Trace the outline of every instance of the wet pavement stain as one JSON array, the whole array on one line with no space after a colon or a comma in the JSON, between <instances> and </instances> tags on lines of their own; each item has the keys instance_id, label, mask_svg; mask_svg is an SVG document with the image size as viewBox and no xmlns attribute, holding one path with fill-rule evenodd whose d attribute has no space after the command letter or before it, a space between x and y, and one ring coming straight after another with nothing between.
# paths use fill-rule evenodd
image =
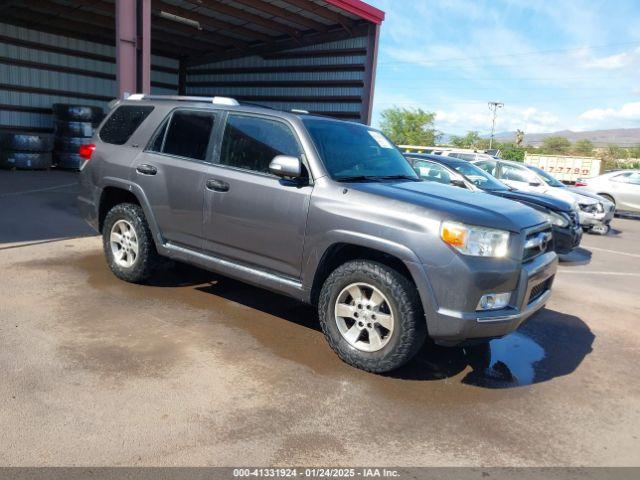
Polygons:
<instances>
[{"instance_id":1,"label":"wet pavement stain","mask_svg":"<svg viewBox=\"0 0 640 480\"><path fill-rule=\"evenodd\" d=\"M429 342L407 366L386 375L374 375L354 369L341 362L328 346L320 329L314 308L283 296L186 265L176 264L156 274L150 285L132 285L119 280L109 270L100 251L68 262L56 259L36 260L19 264L24 268L53 269L71 269L85 273L87 283L96 290L113 294L119 303L131 305L135 311L143 310L145 305L159 306L180 304L190 307L181 318L168 319L177 326L198 329L204 338L211 338L211 347L218 349L220 354L238 364L246 361L247 351L225 343L226 339L216 339L215 326L220 324L249 335L275 355L311 369L316 374L332 377L347 385L356 384L395 400L419 404L426 402L446 405L454 395L457 403L470 403L524 393L520 388L571 373L591 351L594 336L580 318L546 309L528 321L516 332L503 338L472 347L438 347ZM119 368L136 372L145 370L131 356L138 352L130 352L116 345L105 345L91 353L79 353L78 357L88 364L108 365L114 375ZM275 382L290 381L279 372L267 372L268 380ZM462 389L477 388L477 394L462 396L456 394ZM169 340L158 338L159 345L165 344L170 351L174 347ZM78 322L86 323L83 312L77 311ZM156 347L148 347L147 352L152 359ZM133 334L144 336L144 331Z\"/></svg>"}]
</instances>

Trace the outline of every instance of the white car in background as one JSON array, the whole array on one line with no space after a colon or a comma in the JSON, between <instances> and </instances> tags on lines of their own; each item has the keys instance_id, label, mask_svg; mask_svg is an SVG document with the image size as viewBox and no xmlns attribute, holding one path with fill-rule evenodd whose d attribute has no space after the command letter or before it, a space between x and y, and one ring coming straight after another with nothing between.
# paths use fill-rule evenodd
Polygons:
<instances>
[{"instance_id":1,"label":"white car in background","mask_svg":"<svg viewBox=\"0 0 640 480\"><path fill-rule=\"evenodd\" d=\"M582 193L586 191L606 198L613 203L617 211L625 211L640 212L640 170L619 170L605 173L599 176L587 179L581 179L576 182L576 190Z\"/></svg>"},{"instance_id":2,"label":"white car in background","mask_svg":"<svg viewBox=\"0 0 640 480\"><path fill-rule=\"evenodd\" d=\"M606 234L609 230L609 225L615 213L615 204L607 199L590 192L583 192L567 186L548 173L541 169L516 162L499 159L484 159L471 162L515 189L550 195L577 204L579 208L580 218L580 223L585 231L591 231L595 233Z\"/></svg>"}]
</instances>

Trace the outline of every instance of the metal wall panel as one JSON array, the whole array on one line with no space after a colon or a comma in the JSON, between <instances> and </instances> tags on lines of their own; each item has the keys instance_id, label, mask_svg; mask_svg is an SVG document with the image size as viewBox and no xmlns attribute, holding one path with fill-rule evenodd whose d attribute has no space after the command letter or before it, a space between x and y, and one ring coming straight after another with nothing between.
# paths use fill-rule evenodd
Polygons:
<instances>
[{"instance_id":1,"label":"metal wall panel","mask_svg":"<svg viewBox=\"0 0 640 480\"><path fill-rule=\"evenodd\" d=\"M272 58L268 55L247 57L214 62L189 68L187 72L186 91L188 95L210 96L215 95L229 96L274 108L286 110L295 109L302 109L320 113L335 114L340 117L361 120L361 112L366 58L367 36L310 45L277 53L289 53L350 50L356 49L364 51L354 55L347 55L340 53L318 56L308 56L300 58ZM341 70L340 66L354 66L353 70ZM277 82L286 82L286 86L278 86ZM244 69L239 72L228 71L234 69ZM306 72L303 67L312 67ZM259 71L267 67L269 71ZM341 86L341 81L349 83Z\"/></svg>"},{"instance_id":2,"label":"metal wall panel","mask_svg":"<svg viewBox=\"0 0 640 480\"><path fill-rule=\"evenodd\" d=\"M106 107L109 99L116 96L115 67L115 47L0 23L0 111L0 128L32 130L51 130L53 125L50 109L53 103L70 103ZM152 55L152 65L156 68L151 71L152 92L158 94L177 94L179 62L175 59ZM58 49L66 49L74 51L61 53Z\"/></svg>"}]
</instances>

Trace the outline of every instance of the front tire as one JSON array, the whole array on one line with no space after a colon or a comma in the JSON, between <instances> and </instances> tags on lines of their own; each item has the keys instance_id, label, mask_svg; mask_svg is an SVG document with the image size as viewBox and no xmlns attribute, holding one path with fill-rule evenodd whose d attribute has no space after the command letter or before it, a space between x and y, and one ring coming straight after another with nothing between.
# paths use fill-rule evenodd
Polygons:
<instances>
[{"instance_id":1,"label":"front tire","mask_svg":"<svg viewBox=\"0 0 640 480\"><path fill-rule=\"evenodd\" d=\"M415 285L403 275L386 265L374 261L356 260L345 263L332 272L321 289L318 308L321 327L329 344L342 360L355 367L369 372L382 373L397 369L409 361L418 351L424 343L426 332L426 325L419 297Z\"/></svg>"},{"instance_id":2,"label":"front tire","mask_svg":"<svg viewBox=\"0 0 640 480\"><path fill-rule=\"evenodd\" d=\"M133 283L142 283L150 278L161 262L161 258L157 252L150 230L142 209L139 205L128 203L123 203L115 206L107 213L103 226L103 246L106 259L110 269L120 279Z\"/></svg>"}]
</instances>

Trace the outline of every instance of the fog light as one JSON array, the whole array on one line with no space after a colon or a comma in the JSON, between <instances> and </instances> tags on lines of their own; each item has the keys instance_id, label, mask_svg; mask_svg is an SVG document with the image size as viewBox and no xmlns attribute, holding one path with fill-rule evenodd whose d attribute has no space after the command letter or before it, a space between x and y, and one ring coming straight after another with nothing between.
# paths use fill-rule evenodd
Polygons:
<instances>
[{"instance_id":1,"label":"fog light","mask_svg":"<svg viewBox=\"0 0 640 480\"><path fill-rule=\"evenodd\" d=\"M477 305L477 310L494 310L501 309L507 306L510 299L511 293L507 292L508 293L500 293L496 294L492 293L483 295Z\"/></svg>"}]
</instances>

